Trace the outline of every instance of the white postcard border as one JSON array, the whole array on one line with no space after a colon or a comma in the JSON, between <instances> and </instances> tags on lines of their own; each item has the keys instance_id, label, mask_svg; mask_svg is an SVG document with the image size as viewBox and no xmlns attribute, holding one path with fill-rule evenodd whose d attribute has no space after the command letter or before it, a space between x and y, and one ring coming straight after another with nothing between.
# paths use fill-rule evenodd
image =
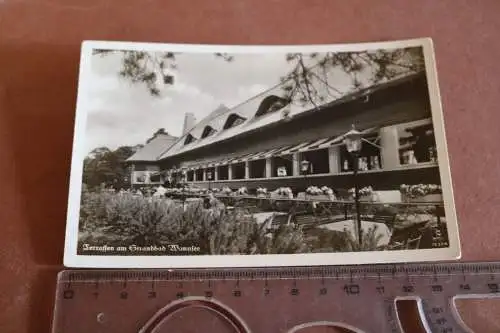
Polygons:
<instances>
[{"instance_id":1,"label":"white postcard border","mask_svg":"<svg viewBox=\"0 0 500 333\"><path fill-rule=\"evenodd\" d=\"M292 45L274 46L252 45L210 45L88 41L82 42L77 103L74 128L73 155L72 153L64 258L64 266L69 267L122 268L174 268L296 266L364 264L451 260L460 258L461 254L457 219L454 200L450 166L445 134L445 129L432 40L428 38L383 42L325 45ZM182 256L133 256L77 255L79 217L85 141L86 113L88 109L92 50L99 49L185 52L202 53L250 53L337 52L360 51L375 49L390 49L423 46L433 123L438 154L438 159L448 231L449 248L390 251L380 251L263 255L204 255Z\"/></svg>"}]
</instances>

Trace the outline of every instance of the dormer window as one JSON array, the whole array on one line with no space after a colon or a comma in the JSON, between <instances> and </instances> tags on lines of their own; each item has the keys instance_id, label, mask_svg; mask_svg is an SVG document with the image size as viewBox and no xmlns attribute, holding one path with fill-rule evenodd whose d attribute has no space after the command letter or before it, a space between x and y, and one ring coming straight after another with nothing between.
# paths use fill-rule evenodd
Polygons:
<instances>
[{"instance_id":1,"label":"dormer window","mask_svg":"<svg viewBox=\"0 0 500 333\"><path fill-rule=\"evenodd\" d=\"M201 137L201 138L205 138L210 136L216 133L216 130L210 126L206 126L203 131Z\"/></svg>"},{"instance_id":2,"label":"dormer window","mask_svg":"<svg viewBox=\"0 0 500 333\"><path fill-rule=\"evenodd\" d=\"M267 97L261 102L261 103L255 115L255 117L263 116L263 115L275 112L280 110L289 104L289 101L284 98L275 95L271 95Z\"/></svg>"},{"instance_id":3,"label":"dormer window","mask_svg":"<svg viewBox=\"0 0 500 333\"><path fill-rule=\"evenodd\" d=\"M193 135L189 134L188 134L185 139L184 144L186 145L191 143L195 141L196 139Z\"/></svg>"},{"instance_id":4,"label":"dormer window","mask_svg":"<svg viewBox=\"0 0 500 333\"><path fill-rule=\"evenodd\" d=\"M239 125L243 123L246 119L247 118L245 118L233 113L234 114L230 114L227 119L225 125L224 123L223 129L228 129Z\"/></svg>"}]
</instances>

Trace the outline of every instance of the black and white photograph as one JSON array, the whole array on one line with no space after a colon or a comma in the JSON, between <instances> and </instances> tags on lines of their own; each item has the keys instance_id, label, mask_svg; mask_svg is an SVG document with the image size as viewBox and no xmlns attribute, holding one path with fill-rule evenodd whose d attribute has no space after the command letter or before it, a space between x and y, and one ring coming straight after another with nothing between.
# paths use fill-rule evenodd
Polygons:
<instances>
[{"instance_id":1,"label":"black and white photograph","mask_svg":"<svg viewBox=\"0 0 500 333\"><path fill-rule=\"evenodd\" d=\"M203 267L329 265L444 260L460 258L460 245L433 46L430 38L402 41L355 44L303 46L217 46L87 41L82 47L67 221L65 265L75 267Z\"/></svg>"}]
</instances>

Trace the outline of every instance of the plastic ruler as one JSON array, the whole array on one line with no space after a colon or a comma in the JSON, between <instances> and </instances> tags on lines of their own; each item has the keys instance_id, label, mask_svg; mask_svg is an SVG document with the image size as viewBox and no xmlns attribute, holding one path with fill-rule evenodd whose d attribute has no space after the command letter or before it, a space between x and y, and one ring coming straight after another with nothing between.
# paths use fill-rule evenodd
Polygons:
<instances>
[{"instance_id":1,"label":"plastic ruler","mask_svg":"<svg viewBox=\"0 0 500 333\"><path fill-rule=\"evenodd\" d=\"M460 318L454 304L457 298L487 298L500 296L500 263L455 263L308 267L254 269L166 270L70 270L59 273L53 327L53 333L116 333L159 332L192 333L205 332L230 333L251 332L282 333L339 332L326 327L343 327L345 332L431 332L446 333L471 332ZM398 311L399 306L414 304L422 324L407 329Z\"/></svg>"}]
</instances>

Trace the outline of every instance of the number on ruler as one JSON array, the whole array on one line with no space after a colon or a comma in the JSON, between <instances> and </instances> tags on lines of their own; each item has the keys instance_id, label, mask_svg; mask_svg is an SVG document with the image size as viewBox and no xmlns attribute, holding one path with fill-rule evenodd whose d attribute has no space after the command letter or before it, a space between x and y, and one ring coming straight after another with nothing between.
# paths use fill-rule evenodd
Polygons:
<instances>
[{"instance_id":1,"label":"number on ruler","mask_svg":"<svg viewBox=\"0 0 500 333\"><path fill-rule=\"evenodd\" d=\"M432 292L442 292L443 290L443 289L442 285L432 285L431 288Z\"/></svg>"},{"instance_id":2,"label":"number on ruler","mask_svg":"<svg viewBox=\"0 0 500 333\"><path fill-rule=\"evenodd\" d=\"M123 299L128 299L128 292L124 291L123 290L120 294L120 298Z\"/></svg>"},{"instance_id":3,"label":"number on ruler","mask_svg":"<svg viewBox=\"0 0 500 333\"><path fill-rule=\"evenodd\" d=\"M268 296L270 293L270 289L266 288L264 290L264 296Z\"/></svg>"},{"instance_id":4,"label":"number on ruler","mask_svg":"<svg viewBox=\"0 0 500 333\"><path fill-rule=\"evenodd\" d=\"M379 295L380 294L384 294L385 292L385 287L383 286L377 286L376 289Z\"/></svg>"},{"instance_id":5,"label":"number on ruler","mask_svg":"<svg viewBox=\"0 0 500 333\"><path fill-rule=\"evenodd\" d=\"M489 282L488 287L490 291L490 292L494 293L498 293L499 291L499 287L497 283L490 283Z\"/></svg>"},{"instance_id":6,"label":"number on ruler","mask_svg":"<svg viewBox=\"0 0 500 333\"><path fill-rule=\"evenodd\" d=\"M447 323L447 322L446 318L442 317L441 318L437 318L436 321L437 324L439 325L443 325Z\"/></svg>"},{"instance_id":7,"label":"number on ruler","mask_svg":"<svg viewBox=\"0 0 500 333\"><path fill-rule=\"evenodd\" d=\"M326 295L328 290L326 289L328 288L321 288L319 294L322 295Z\"/></svg>"},{"instance_id":8,"label":"number on ruler","mask_svg":"<svg viewBox=\"0 0 500 333\"><path fill-rule=\"evenodd\" d=\"M300 295L299 294L300 292L298 288L293 288L290 290L290 294L294 296Z\"/></svg>"},{"instance_id":9,"label":"number on ruler","mask_svg":"<svg viewBox=\"0 0 500 333\"><path fill-rule=\"evenodd\" d=\"M213 296L213 292L211 291L205 291L205 297L208 298L212 298Z\"/></svg>"},{"instance_id":10,"label":"number on ruler","mask_svg":"<svg viewBox=\"0 0 500 333\"><path fill-rule=\"evenodd\" d=\"M177 292L176 294L176 298L179 299L185 298L184 297L184 293L182 292Z\"/></svg>"},{"instance_id":11,"label":"number on ruler","mask_svg":"<svg viewBox=\"0 0 500 333\"><path fill-rule=\"evenodd\" d=\"M359 285L355 284L351 284L349 285L345 285L344 288L343 288L346 293L346 294L351 295L356 295L360 293L360 289Z\"/></svg>"},{"instance_id":12,"label":"number on ruler","mask_svg":"<svg viewBox=\"0 0 500 333\"><path fill-rule=\"evenodd\" d=\"M414 291L414 286L410 285L407 285L403 286L403 292L408 293L413 293Z\"/></svg>"},{"instance_id":13,"label":"number on ruler","mask_svg":"<svg viewBox=\"0 0 500 333\"><path fill-rule=\"evenodd\" d=\"M469 284L460 284L460 290L470 290L471 288Z\"/></svg>"},{"instance_id":14,"label":"number on ruler","mask_svg":"<svg viewBox=\"0 0 500 333\"><path fill-rule=\"evenodd\" d=\"M241 294L241 290L234 290L233 292L233 296L236 297L241 297L242 293Z\"/></svg>"},{"instance_id":15,"label":"number on ruler","mask_svg":"<svg viewBox=\"0 0 500 333\"><path fill-rule=\"evenodd\" d=\"M153 299L157 297L157 295L155 291L149 291L148 293L148 297L149 299Z\"/></svg>"},{"instance_id":16,"label":"number on ruler","mask_svg":"<svg viewBox=\"0 0 500 333\"><path fill-rule=\"evenodd\" d=\"M72 290L64 290L63 294L63 298L66 299L73 299L74 295L74 291Z\"/></svg>"}]
</instances>

